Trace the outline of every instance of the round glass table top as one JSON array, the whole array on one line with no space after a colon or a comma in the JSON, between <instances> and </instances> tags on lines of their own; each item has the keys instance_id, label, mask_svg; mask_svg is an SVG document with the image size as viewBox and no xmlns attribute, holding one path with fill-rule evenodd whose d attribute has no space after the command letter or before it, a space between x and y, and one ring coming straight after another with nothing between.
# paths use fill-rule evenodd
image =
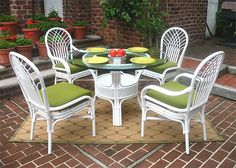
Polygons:
<instances>
[{"instance_id":1,"label":"round glass table top","mask_svg":"<svg viewBox=\"0 0 236 168\"><path fill-rule=\"evenodd\" d=\"M83 55L82 59L84 64L89 68L91 69L95 69L100 70L98 69L105 70L119 71L126 70L133 70L149 68L150 67L160 65L164 63L164 60L150 57L150 55L146 53L136 53L126 50L126 55L123 57L110 57L109 54L109 50L106 50L108 51L97 53L89 52Z\"/></svg>"}]
</instances>

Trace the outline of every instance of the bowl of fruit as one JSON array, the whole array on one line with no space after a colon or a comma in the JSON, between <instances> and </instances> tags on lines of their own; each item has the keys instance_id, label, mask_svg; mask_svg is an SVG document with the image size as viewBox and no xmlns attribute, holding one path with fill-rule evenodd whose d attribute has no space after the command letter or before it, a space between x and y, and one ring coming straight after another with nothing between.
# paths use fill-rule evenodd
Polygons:
<instances>
[{"instance_id":1,"label":"bowl of fruit","mask_svg":"<svg viewBox=\"0 0 236 168\"><path fill-rule=\"evenodd\" d=\"M125 60L126 58L126 51L123 49L111 49L109 52L108 58L109 57L112 59L116 59Z\"/></svg>"}]
</instances>

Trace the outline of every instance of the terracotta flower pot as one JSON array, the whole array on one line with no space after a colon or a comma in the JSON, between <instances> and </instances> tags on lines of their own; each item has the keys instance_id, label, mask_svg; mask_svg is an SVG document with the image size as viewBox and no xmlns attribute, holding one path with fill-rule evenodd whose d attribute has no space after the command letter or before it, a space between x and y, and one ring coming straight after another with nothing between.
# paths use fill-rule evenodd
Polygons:
<instances>
[{"instance_id":1,"label":"terracotta flower pot","mask_svg":"<svg viewBox=\"0 0 236 168\"><path fill-rule=\"evenodd\" d=\"M58 17L60 18L48 18L48 20L53 21L61 21L62 18Z\"/></svg>"},{"instance_id":2,"label":"terracotta flower pot","mask_svg":"<svg viewBox=\"0 0 236 168\"><path fill-rule=\"evenodd\" d=\"M14 48L9 48L7 49L0 49L0 65L7 66L11 65L10 64L9 56L9 52L13 51L16 49Z\"/></svg>"},{"instance_id":3,"label":"terracotta flower pot","mask_svg":"<svg viewBox=\"0 0 236 168\"><path fill-rule=\"evenodd\" d=\"M16 49L17 52L23 55L29 59L33 58L32 57L33 47L33 45L29 45L25 46L17 46Z\"/></svg>"},{"instance_id":4,"label":"terracotta flower pot","mask_svg":"<svg viewBox=\"0 0 236 168\"><path fill-rule=\"evenodd\" d=\"M70 33L71 35L73 31L73 28L63 28Z\"/></svg>"},{"instance_id":5,"label":"terracotta flower pot","mask_svg":"<svg viewBox=\"0 0 236 168\"><path fill-rule=\"evenodd\" d=\"M45 43L43 43L37 42L37 44L39 55L39 59L48 59L47 51Z\"/></svg>"},{"instance_id":6,"label":"terracotta flower pot","mask_svg":"<svg viewBox=\"0 0 236 168\"><path fill-rule=\"evenodd\" d=\"M17 22L0 22L0 25L4 26L9 33L9 35L16 35L17 33Z\"/></svg>"},{"instance_id":7,"label":"terracotta flower pot","mask_svg":"<svg viewBox=\"0 0 236 168\"><path fill-rule=\"evenodd\" d=\"M86 27L84 26L80 26L82 27L79 26L77 27L73 27L74 31L73 29L73 35L75 39L84 39L85 37L85 35L86 31L85 33Z\"/></svg>"},{"instance_id":8,"label":"terracotta flower pot","mask_svg":"<svg viewBox=\"0 0 236 168\"><path fill-rule=\"evenodd\" d=\"M24 37L27 39L31 39L32 43L32 44L36 44L37 40L38 42L40 38L40 29L39 28L35 28L29 29L26 28L22 29L22 30L24 34Z\"/></svg>"}]
</instances>

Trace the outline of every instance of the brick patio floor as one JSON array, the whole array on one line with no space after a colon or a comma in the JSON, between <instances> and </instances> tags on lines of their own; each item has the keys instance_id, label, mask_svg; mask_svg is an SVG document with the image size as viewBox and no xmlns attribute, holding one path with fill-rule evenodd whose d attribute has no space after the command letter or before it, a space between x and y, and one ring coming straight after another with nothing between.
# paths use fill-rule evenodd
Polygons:
<instances>
[{"instance_id":1,"label":"brick patio floor","mask_svg":"<svg viewBox=\"0 0 236 168\"><path fill-rule=\"evenodd\" d=\"M225 139L225 142L193 143L190 146L191 150L190 155L186 155L184 152L184 143L168 144L130 144L122 145L118 144L106 145L81 145L59 144L53 144L53 153L50 155L47 154L47 144L35 143L14 143L8 142L10 138L26 117L28 114L24 111L20 109L8 99L3 100L0 110L0 167L7 167L11 168L20 167L72 167L88 167L92 168L99 167L112 167L116 168L123 167L134 167L138 168L147 167L204 167L208 168L215 167L230 168L235 166L236 160L236 102L217 96L211 95L206 110L206 114L210 120L220 133ZM13 98L12 99L26 109L28 108L22 96L20 95Z\"/></svg>"}]
</instances>

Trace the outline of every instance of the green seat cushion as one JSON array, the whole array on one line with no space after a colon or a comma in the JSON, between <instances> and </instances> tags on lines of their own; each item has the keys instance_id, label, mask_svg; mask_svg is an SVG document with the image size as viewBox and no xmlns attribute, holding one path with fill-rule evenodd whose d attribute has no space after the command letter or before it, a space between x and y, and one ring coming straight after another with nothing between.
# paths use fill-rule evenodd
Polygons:
<instances>
[{"instance_id":1,"label":"green seat cushion","mask_svg":"<svg viewBox=\"0 0 236 168\"><path fill-rule=\"evenodd\" d=\"M87 66L83 63L82 59L71 59L70 62L71 63L74 65L77 65L82 67L86 67Z\"/></svg>"},{"instance_id":2,"label":"green seat cushion","mask_svg":"<svg viewBox=\"0 0 236 168\"><path fill-rule=\"evenodd\" d=\"M165 103L166 104L179 108L186 108L189 94L185 94L178 96L171 96L163 94L155 90L148 90L147 93L147 95L157 100ZM188 87L186 86L174 81L169 81L160 86L160 87L164 88L168 90L175 91L179 91L183 90Z\"/></svg>"},{"instance_id":3,"label":"green seat cushion","mask_svg":"<svg viewBox=\"0 0 236 168\"><path fill-rule=\"evenodd\" d=\"M91 96L92 92L91 91L80 87L70 83L66 82L61 82L54 85L50 86L46 88L46 92L48 97L49 105L52 107L54 107L62 105L67 103L75 99L86 95Z\"/></svg>"},{"instance_id":4,"label":"green seat cushion","mask_svg":"<svg viewBox=\"0 0 236 168\"><path fill-rule=\"evenodd\" d=\"M163 73L165 69L166 70L167 68L176 67L177 65L175 62L171 61L167 61L167 62L161 65L152 67L149 69L151 70L158 73Z\"/></svg>"},{"instance_id":5,"label":"green seat cushion","mask_svg":"<svg viewBox=\"0 0 236 168\"><path fill-rule=\"evenodd\" d=\"M83 71L83 70L87 69L85 65L82 65L82 62L81 65L81 66L73 64L68 62L68 64L70 68L72 74ZM58 63L58 65L57 63L55 67L61 68L65 68L64 67L62 63Z\"/></svg>"}]
</instances>

